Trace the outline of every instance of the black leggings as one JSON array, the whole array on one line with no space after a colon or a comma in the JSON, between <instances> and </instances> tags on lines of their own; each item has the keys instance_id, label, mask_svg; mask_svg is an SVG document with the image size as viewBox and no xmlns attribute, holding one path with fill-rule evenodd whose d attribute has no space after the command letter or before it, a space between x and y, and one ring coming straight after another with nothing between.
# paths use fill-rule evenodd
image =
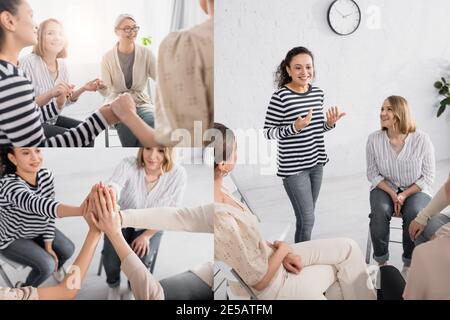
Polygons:
<instances>
[{"instance_id":1,"label":"black leggings","mask_svg":"<svg viewBox=\"0 0 450 320\"><path fill-rule=\"evenodd\" d=\"M391 266L384 266L380 268L380 276L381 282L380 284L381 288L378 292L378 300L403 300L403 294L405 287L406 283L401 274L395 267Z\"/></svg>"},{"instance_id":2,"label":"black leggings","mask_svg":"<svg viewBox=\"0 0 450 320\"><path fill-rule=\"evenodd\" d=\"M64 133L68 131L69 129L74 128L83 123L83 122L75 119L63 116L59 116L57 119L56 123L53 125L48 123L44 123L43 125L44 133L47 139L48 138L53 137ZM95 143L93 140L88 147L94 147Z\"/></svg>"}]
</instances>

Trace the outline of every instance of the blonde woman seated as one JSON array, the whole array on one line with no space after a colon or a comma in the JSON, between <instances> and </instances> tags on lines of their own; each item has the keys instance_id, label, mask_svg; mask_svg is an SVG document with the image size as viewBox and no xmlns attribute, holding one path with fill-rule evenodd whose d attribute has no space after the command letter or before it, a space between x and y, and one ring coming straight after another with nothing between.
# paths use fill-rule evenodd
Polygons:
<instances>
[{"instance_id":1,"label":"blonde woman seated","mask_svg":"<svg viewBox=\"0 0 450 320\"><path fill-rule=\"evenodd\" d=\"M236 270L241 277L255 290L259 299L279 299L283 300L298 299L375 299L376 295L359 247L352 239L331 239L311 241L290 245L285 242L268 243L261 237L257 218L249 211L247 207L237 200L223 186L223 177L230 173L235 167L237 157L236 152L237 146L234 134L224 125L216 124L217 133L221 138L215 138L215 190L216 212L214 221L215 233L215 253L216 259L220 260Z\"/></svg>"},{"instance_id":2,"label":"blonde woman seated","mask_svg":"<svg viewBox=\"0 0 450 320\"><path fill-rule=\"evenodd\" d=\"M381 129L370 135L367 142L367 177L371 184L370 199L371 212L370 217L370 229L374 252L374 258L380 266L385 265L389 259L389 244L390 222L393 217L401 217L403 221L403 260L404 264L403 273L407 272L415 245L409 234L409 226L421 210L426 207L431 199L431 193L435 172L435 163L434 148L428 135L421 131L417 130L407 100L399 96L390 96L383 103L380 114Z\"/></svg>"},{"instance_id":3,"label":"blonde woman seated","mask_svg":"<svg viewBox=\"0 0 450 320\"><path fill-rule=\"evenodd\" d=\"M180 165L175 162L175 156L173 148L158 147L160 148L140 148L136 157L126 158L118 165L108 182L115 192L119 206L122 210L161 207L177 207L181 205L187 182L186 170ZM162 233L154 229L134 228L124 228L122 232L124 237L145 265L153 272L161 239ZM103 262L107 278L106 280L109 287L108 299L113 300L120 299L120 261L109 238L105 235L103 251Z\"/></svg>"},{"instance_id":4,"label":"blonde woman seated","mask_svg":"<svg viewBox=\"0 0 450 320\"><path fill-rule=\"evenodd\" d=\"M33 48L33 52L20 59L19 64L26 74L31 80L34 86L36 97L36 103L39 107L43 107L58 97L62 91L67 91L65 93L68 98L64 106L68 106L78 101L81 95L86 92L94 92L98 90L100 85L100 80L96 79L88 82L77 90L70 83L70 78L68 69L64 59L68 57L68 43L62 23L55 19L47 19L41 23L38 29L37 38L38 42ZM44 132L46 137L51 137L65 132L72 128L75 128L83 122L65 116L59 115L43 124ZM90 146L95 146L93 141Z\"/></svg>"}]
</instances>

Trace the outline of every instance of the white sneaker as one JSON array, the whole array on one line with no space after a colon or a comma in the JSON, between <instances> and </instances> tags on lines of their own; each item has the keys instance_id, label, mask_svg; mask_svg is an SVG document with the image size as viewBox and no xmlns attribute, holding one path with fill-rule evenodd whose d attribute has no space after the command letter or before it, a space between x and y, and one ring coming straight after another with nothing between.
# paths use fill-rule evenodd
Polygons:
<instances>
[{"instance_id":1,"label":"white sneaker","mask_svg":"<svg viewBox=\"0 0 450 320\"><path fill-rule=\"evenodd\" d=\"M369 275L374 288L376 289L380 289L380 277L381 273L378 271L380 270L379 266L373 265L372 265L368 267L368 269Z\"/></svg>"},{"instance_id":2,"label":"white sneaker","mask_svg":"<svg viewBox=\"0 0 450 320\"><path fill-rule=\"evenodd\" d=\"M117 287L108 289L108 293L107 300L121 300L120 290L120 286Z\"/></svg>"},{"instance_id":3,"label":"white sneaker","mask_svg":"<svg viewBox=\"0 0 450 320\"><path fill-rule=\"evenodd\" d=\"M59 283L63 282L64 279L66 275L66 273L63 267L57 271L53 272L53 278Z\"/></svg>"},{"instance_id":4,"label":"white sneaker","mask_svg":"<svg viewBox=\"0 0 450 320\"><path fill-rule=\"evenodd\" d=\"M405 281L406 281L409 270L409 267L407 266L403 266L403 268L401 272L401 274Z\"/></svg>"}]
</instances>

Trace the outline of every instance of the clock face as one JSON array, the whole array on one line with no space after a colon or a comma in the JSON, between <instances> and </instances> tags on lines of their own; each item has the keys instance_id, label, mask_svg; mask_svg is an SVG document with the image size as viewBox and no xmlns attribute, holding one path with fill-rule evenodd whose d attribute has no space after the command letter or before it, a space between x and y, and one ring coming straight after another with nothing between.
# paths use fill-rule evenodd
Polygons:
<instances>
[{"instance_id":1,"label":"clock face","mask_svg":"<svg viewBox=\"0 0 450 320\"><path fill-rule=\"evenodd\" d=\"M361 12L359 7L354 0L335 0L331 5L328 12L328 21L330 26L334 32L340 35L347 35L351 34L356 31L360 24L361 20Z\"/></svg>"}]
</instances>

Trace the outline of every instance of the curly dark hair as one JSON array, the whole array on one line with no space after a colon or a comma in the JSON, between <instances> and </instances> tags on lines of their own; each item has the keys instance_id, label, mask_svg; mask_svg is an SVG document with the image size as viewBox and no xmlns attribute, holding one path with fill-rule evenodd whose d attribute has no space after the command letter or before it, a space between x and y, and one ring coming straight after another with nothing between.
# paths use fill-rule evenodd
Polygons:
<instances>
[{"instance_id":1,"label":"curly dark hair","mask_svg":"<svg viewBox=\"0 0 450 320\"><path fill-rule=\"evenodd\" d=\"M310 56L312 60L314 66L314 57L312 52L308 49L300 46L301 47L296 47L290 50L287 54L285 59L281 63L278 67L275 73L275 84L277 88L281 88L292 81L292 79L289 75L286 69L289 67L294 57L300 54L306 54Z\"/></svg>"},{"instance_id":2,"label":"curly dark hair","mask_svg":"<svg viewBox=\"0 0 450 320\"><path fill-rule=\"evenodd\" d=\"M10 174L14 174L17 170L16 166L9 160L8 155L9 154L14 154L14 150L13 147L0 147L0 177L2 177L5 175Z\"/></svg>"},{"instance_id":3,"label":"curly dark hair","mask_svg":"<svg viewBox=\"0 0 450 320\"><path fill-rule=\"evenodd\" d=\"M22 3L22 0L1 0L0 3L0 14L6 11L14 15L16 15L18 10L19 5ZM0 22L0 50L2 46L4 41L5 35L5 33L2 25Z\"/></svg>"}]
</instances>

